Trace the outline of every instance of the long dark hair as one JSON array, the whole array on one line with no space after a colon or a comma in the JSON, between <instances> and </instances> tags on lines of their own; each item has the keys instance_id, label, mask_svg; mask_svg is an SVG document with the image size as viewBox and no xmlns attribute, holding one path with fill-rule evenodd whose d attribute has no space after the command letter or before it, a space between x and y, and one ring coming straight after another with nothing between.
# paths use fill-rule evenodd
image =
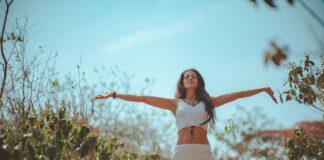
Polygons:
<instances>
[{"instance_id":1,"label":"long dark hair","mask_svg":"<svg viewBox=\"0 0 324 160\"><path fill-rule=\"evenodd\" d=\"M197 70L193 68L189 68L189 69L184 70L181 74L179 79L177 83L176 93L175 97L179 99L184 99L186 95L186 90L183 83L184 75L186 72L191 71L195 73L197 75L198 83L196 90L196 96L198 101L203 101L205 104L205 109L208 115L209 116L207 120L201 124L199 125L203 125L209 122L211 127L213 128L214 124L215 124L216 114L214 111L214 109L211 97L210 96L205 89L205 84L204 80L201 75Z\"/></svg>"}]
</instances>

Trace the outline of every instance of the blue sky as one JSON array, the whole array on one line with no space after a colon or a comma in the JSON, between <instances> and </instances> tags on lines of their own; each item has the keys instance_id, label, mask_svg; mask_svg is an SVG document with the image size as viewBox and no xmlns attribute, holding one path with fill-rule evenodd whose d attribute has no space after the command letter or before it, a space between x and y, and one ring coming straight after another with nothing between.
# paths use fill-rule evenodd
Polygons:
<instances>
[{"instance_id":1,"label":"blue sky","mask_svg":"<svg viewBox=\"0 0 324 160\"><path fill-rule=\"evenodd\" d=\"M39 1L35 0L24 1L16 0L11 11L10 18L22 17L26 12L29 16L29 22L32 26L30 33L32 41L35 45L43 44L59 52L57 63L57 70L63 75L70 73L76 75L76 66L79 62L81 54L83 58L82 67L91 83L95 83L96 79L92 76L93 68L108 67L118 65L121 70L135 75L135 83L139 84L147 77L155 79L155 83L152 87L151 95L165 97L174 97L176 82L182 70L193 67L199 70L205 79L207 89L211 95L215 96L231 92L269 86L278 94L276 90L283 90L283 81L287 74L287 70L273 65L265 66L263 62L263 53L268 49L270 40L274 40L280 44L285 44L289 46L291 52L288 61L302 60L305 52L311 52L311 59L318 59L322 51L307 27L311 25L324 42L324 29L297 2L294 6L290 6L284 1L277 1L279 10L271 9L262 2L256 7L247 0L206 0L202 1L194 0L179 1L165 0L108 1L72 0L67 1L59 0L52 1L46 0ZM255 96L234 101L221 107L216 110L219 119L229 119L234 112L237 105L245 106L251 108L258 106L268 113L269 117L286 127L291 127L300 120L322 119L322 115L313 109L294 102L275 105L269 96L265 92ZM311 7L324 19L324 2L319 0L313 0L306 3Z\"/></svg>"}]
</instances>

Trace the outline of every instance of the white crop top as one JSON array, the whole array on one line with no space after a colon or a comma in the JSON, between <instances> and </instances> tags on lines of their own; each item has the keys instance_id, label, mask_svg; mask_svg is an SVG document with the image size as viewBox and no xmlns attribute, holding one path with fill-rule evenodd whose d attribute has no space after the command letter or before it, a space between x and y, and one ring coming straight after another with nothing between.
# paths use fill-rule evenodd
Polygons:
<instances>
[{"instance_id":1,"label":"white crop top","mask_svg":"<svg viewBox=\"0 0 324 160\"><path fill-rule=\"evenodd\" d=\"M193 106L190 105L183 100L181 99L178 104L175 115L176 123L179 132L182 128L193 126L201 127L207 131L208 123L205 124L201 126L200 124L204 122L208 119L208 115L205 109L205 105L203 101L200 101L197 105Z\"/></svg>"}]
</instances>

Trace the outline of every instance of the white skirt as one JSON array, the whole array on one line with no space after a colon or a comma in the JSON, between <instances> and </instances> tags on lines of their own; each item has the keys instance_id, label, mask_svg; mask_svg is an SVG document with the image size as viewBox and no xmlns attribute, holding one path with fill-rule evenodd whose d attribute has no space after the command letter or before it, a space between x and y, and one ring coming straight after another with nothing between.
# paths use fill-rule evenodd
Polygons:
<instances>
[{"instance_id":1,"label":"white skirt","mask_svg":"<svg viewBox=\"0 0 324 160\"><path fill-rule=\"evenodd\" d=\"M172 158L171 160L213 160L215 159L212 153L211 152L210 146L207 144L179 144L181 145L176 145L173 151Z\"/></svg>"}]
</instances>

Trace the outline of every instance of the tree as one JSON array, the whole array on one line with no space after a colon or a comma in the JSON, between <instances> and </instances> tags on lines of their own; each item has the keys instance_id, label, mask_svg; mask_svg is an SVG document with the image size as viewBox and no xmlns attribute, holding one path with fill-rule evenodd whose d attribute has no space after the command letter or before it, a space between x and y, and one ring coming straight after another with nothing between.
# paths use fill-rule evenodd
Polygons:
<instances>
[{"instance_id":1,"label":"tree","mask_svg":"<svg viewBox=\"0 0 324 160\"><path fill-rule=\"evenodd\" d=\"M7 75L9 57L11 56L12 52L9 55L9 56L5 54L4 45L5 40L4 35L5 37L6 26L7 24L9 11L11 6L13 2L13 0L5 0L6 9L5 10L5 16L3 22L0 39L0 49L3 62L1 63L2 67L2 71L3 76L0 91L0 109L2 106L2 99L4 91L6 85ZM15 41L15 43L19 41L22 38L20 37L16 37L13 33L11 37L8 37L8 41L9 40L11 39Z\"/></svg>"},{"instance_id":2,"label":"tree","mask_svg":"<svg viewBox=\"0 0 324 160\"><path fill-rule=\"evenodd\" d=\"M240 143L243 145L249 143L252 139L257 138L269 139L268 140L281 142L281 146L285 146L286 150L287 157L292 160L297 159L307 158L312 159L324 159L324 142L320 139L324 139L324 121L302 121L297 124L296 128L279 129L263 130L257 131L251 134L251 136L247 138L247 137Z\"/></svg>"},{"instance_id":3,"label":"tree","mask_svg":"<svg viewBox=\"0 0 324 160\"><path fill-rule=\"evenodd\" d=\"M284 86L287 85L289 86L287 90L282 93L286 95L285 101L289 101L293 99L299 103L307 106L311 106L324 113L324 56L321 54L321 68L317 67L314 62L310 58L307 54L305 57L304 63L300 62L298 65L294 62L289 62L286 66L289 70L288 76L284 83ZM280 99L283 104L283 99L280 93Z\"/></svg>"},{"instance_id":4,"label":"tree","mask_svg":"<svg viewBox=\"0 0 324 160\"><path fill-rule=\"evenodd\" d=\"M231 160L232 159L239 159L243 160L248 159L282 159L285 155L284 144L280 141L273 140L268 138L258 137L255 135L253 133L269 128L275 127L280 128L280 125L277 124L272 120L259 108L254 108L252 113L246 110L240 105L238 113L239 117L236 117L236 114L231 118L225 122L224 130L219 130L214 132L215 138L221 143L218 145L224 145L228 148L225 152L220 155L218 155L219 159Z\"/></svg>"},{"instance_id":5,"label":"tree","mask_svg":"<svg viewBox=\"0 0 324 160\"><path fill-rule=\"evenodd\" d=\"M107 70L100 76L104 75L109 77L100 78L100 85L88 84L85 77L85 73L81 71L81 64L76 66L78 73L78 80L67 75L65 80L58 79L55 67L55 63L57 52L52 53L48 47L40 46L34 51L27 50L28 46L27 28L28 24L28 17L22 20L16 19L14 26L11 31L5 27L1 33L1 42L2 52L5 62L1 61L3 74L8 75L2 80L3 84L3 93L1 98L0 117L0 127L1 125L0 141L1 147L0 152L12 156L19 155L23 158L44 155L46 150L59 154L64 159L63 149L61 148L46 146L35 149L34 142L37 136L47 137L48 138L36 140L39 145L43 143L59 145L68 138L77 139L78 143L70 142L76 146L69 146L68 153L73 151L79 147L82 157L92 156L97 153L90 151L84 155L82 151L82 147L89 143L94 146L92 142L96 142L97 146L103 145L103 156L107 158L108 153L107 149L111 149L109 140L116 137L125 144L118 147L119 151L114 152L114 156L122 158L126 154L134 159L140 158L149 159L167 159L169 156L170 145L169 136L170 132L158 132L159 128L168 128L169 124L157 126L154 126L149 123L157 116L165 115L165 113L157 113L152 109L147 109L143 110L142 115L137 112L133 112L136 105L132 105L121 102L116 104L111 102L104 101L95 103L91 97L104 88L109 88L126 92L137 91L139 95L149 92L149 86L154 82L147 77L144 81L143 85L136 88L132 88L130 80L134 77L118 69L118 67ZM78 131L80 127L86 130L92 130L92 125L96 132L97 136L93 137L88 135L81 138L71 134ZM76 129L71 129L64 131L64 126L69 126ZM65 136L57 135L58 132L65 132ZM53 136L61 136L55 140L49 138ZM44 118L50 116L48 121L41 122ZM132 136L121 136L129 133L126 132L132 132ZM7 13L13 1L10 1L10 5L6 3L8 8ZM19 147L19 152L10 149ZM148 138L145 142L140 138ZM127 118L124 117L125 114L129 114ZM63 120L59 118L63 114ZM156 153L152 157L150 153ZM8 22L7 17L4 22ZM57 128L58 125L63 127ZM64 108L64 112L60 111ZM50 158L46 154L45 157ZM156 138L151 136L161 137ZM81 156L77 154L76 157Z\"/></svg>"}]
</instances>

